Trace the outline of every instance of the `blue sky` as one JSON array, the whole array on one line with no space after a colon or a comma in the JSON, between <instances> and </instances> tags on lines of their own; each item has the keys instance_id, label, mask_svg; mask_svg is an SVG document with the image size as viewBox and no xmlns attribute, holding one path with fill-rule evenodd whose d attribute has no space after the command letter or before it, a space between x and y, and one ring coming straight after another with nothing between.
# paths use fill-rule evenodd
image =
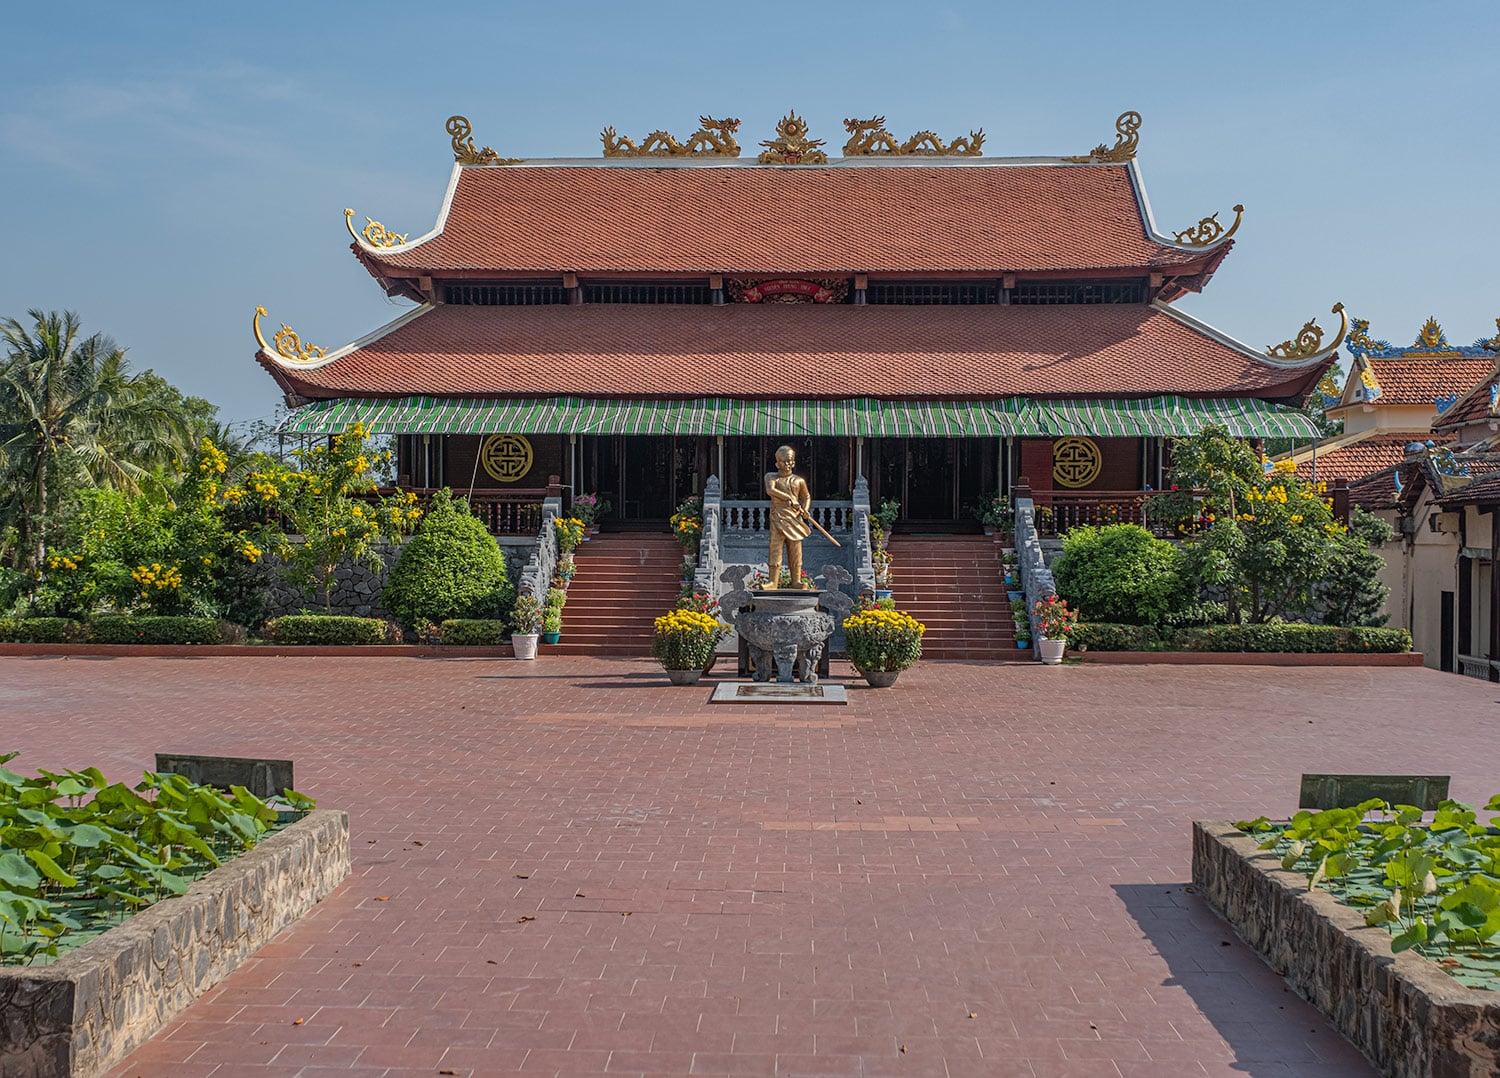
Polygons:
<instances>
[{"instance_id":1,"label":"blue sky","mask_svg":"<svg viewBox=\"0 0 1500 1078\"><path fill-rule=\"evenodd\" d=\"M312 342L334 348L397 316L408 305L387 299L348 251L344 206L416 236L432 227L451 165L445 117L467 114L479 141L518 157L596 156L605 124L637 137L658 126L685 136L701 113L742 117L741 144L767 139L789 106L835 147L846 116L884 114L897 134L930 127L947 136L983 126L988 156L1076 154L1113 137L1113 119L1128 108L1144 113L1140 159L1159 226L1171 232L1242 201L1248 209L1235 248L1206 291L1178 306L1258 348L1285 339L1340 300L1380 337L1407 344L1430 313L1458 344L1493 335L1500 310L1500 221L1494 203L1500 148L1494 51L1500 7L1490 2L1177 4L1061 3L794 4L608 3L289 4L59 3L6 11L7 61L0 71L0 203L7 257L0 259L0 317L66 307L128 347L132 360L215 402L231 420L271 416L280 396L254 361L250 317L258 302Z\"/></svg>"}]
</instances>

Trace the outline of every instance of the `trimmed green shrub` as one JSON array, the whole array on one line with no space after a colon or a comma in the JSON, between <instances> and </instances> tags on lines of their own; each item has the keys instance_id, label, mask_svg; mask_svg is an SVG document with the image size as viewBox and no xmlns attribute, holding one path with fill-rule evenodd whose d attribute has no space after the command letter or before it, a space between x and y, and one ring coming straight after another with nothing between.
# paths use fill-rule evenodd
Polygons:
<instances>
[{"instance_id":1,"label":"trimmed green shrub","mask_svg":"<svg viewBox=\"0 0 1500 1078\"><path fill-rule=\"evenodd\" d=\"M270 620L266 626L267 637L278 644L297 645L376 645L388 642L387 625L382 619L332 615L288 615Z\"/></svg>"},{"instance_id":2,"label":"trimmed green shrub","mask_svg":"<svg viewBox=\"0 0 1500 1078\"><path fill-rule=\"evenodd\" d=\"M452 620L479 619L509 608L514 591L509 581L504 555L484 524L445 488L434 496L417 530L400 553L382 593L382 603L404 626L413 627Z\"/></svg>"},{"instance_id":3,"label":"trimmed green shrub","mask_svg":"<svg viewBox=\"0 0 1500 1078\"><path fill-rule=\"evenodd\" d=\"M0 641L12 643L63 643L85 639L87 635L86 627L76 621L61 617L37 617L33 618L0 618Z\"/></svg>"},{"instance_id":4,"label":"trimmed green shrub","mask_svg":"<svg viewBox=\"0 0 1500 1078\"><path fill-rule=\"evenodd\" d=\"M1073 650L1106 651L1136 651L1159 650L1162 645L1162 638L1155 629L1149 626L1130 625L1115 623L1094 622L1090 623L1081 623L1067 634L1068 647Z\"/></svg>"},{"instance_id":5,"label":"trimmed green shrub","mask_svg":"<svg viewBox=\"0 0 1500 1078\"><path fill-rule=\"evenodd\" d=\"M440 630L442 643L446 645L463 646L489 646L503 644L508 637L507 623L503 620L489 619L450 619L442 622Z\"/></svg>"},{"instance_id":6,"label":"trimmed green shrub","mask_svg":"<svg viewBox=\"0 0 1500 1078\"><path fill-rule=\"evenodd\" d=\"M90 638L94 643L115 644L216 644L222 640L218 619L180 616L149 616L104 616L96 618L90 623Z\"/></svg>"},{"instance_id":7,"label":"trimmed green shrub","mask_svg":"<svg viewBox=\"0 0 1500 1078\"><path fill-rule=\"evenodd\" d=\"M1184 598L1178 570L1178 552L1172 543L1156 538L1144 528L1134 523L1072 528L1062 537L1063 552L1052 567L1058 594L1094 622L1158 625L1182 604Z\"/></svg>"},{"instance_id":8,"label":"trimmed green shrub","mask_svg":"<svg viewBox=\"0 0 1500 1078\"><path fill-rule=\"evenodd\" d=\"M1275 622L1263 624L1223 625L1179 630L1172 638L1173 650L1221 652L1290 652L1303 653L1402 652L1411 650L1411 636L1405 629L1361 628Z\"/></svg>"}]
</instances>

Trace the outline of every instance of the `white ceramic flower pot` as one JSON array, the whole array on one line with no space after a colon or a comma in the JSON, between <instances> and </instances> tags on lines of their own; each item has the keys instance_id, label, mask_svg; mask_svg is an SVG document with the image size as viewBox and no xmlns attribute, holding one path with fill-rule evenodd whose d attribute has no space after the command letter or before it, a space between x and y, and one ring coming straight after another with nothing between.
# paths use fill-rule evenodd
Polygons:
<instances>
[{"instance_id":1,"label":"white ceramic flower pot","mask_svg":"<svg viewBox=\"0 0 1500 1078\"><path fill-rule=\"evenodd\" d=\"M539 636L535 633L529 634L513 634L512 639L513 648L516 659L532 660L536 658Z\"/></svg>"},{"instance_id":2,"label":"white ceramic flower pot","mask_svg":"<svg viewBox=\"0 0 1500 1078\"><path fill-rule=\"evenodd\" d=\"M1066 649L1066 638L1059 638L1055 639L1038 637L1037 644L1039 658L1046 665L1057 665L1061 663Z\"/></svg>"}]
</instances>

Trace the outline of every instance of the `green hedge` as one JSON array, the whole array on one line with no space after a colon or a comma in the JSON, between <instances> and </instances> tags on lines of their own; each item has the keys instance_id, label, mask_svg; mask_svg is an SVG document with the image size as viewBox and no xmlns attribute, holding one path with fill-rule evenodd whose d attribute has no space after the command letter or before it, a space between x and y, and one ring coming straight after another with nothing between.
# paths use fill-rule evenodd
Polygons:
<instances>
[{"instance_id":1,"label":"green hedge","mask_svg":"<svg viewBox=\"0 0 1500 1078\"><path fill-rule=\"evenodd\" d=\"M90 626L90 638L94 643L115 644L216 644L222 640L218 619L174 616L105 616L94 619Z\"/></svg>"},{"instance_id":2,"label":"green hedge","mask_svg":"<svg viewBox=\"0 0 1500 1078\"><path fill-rule=\"evenodd\" d=\"M1149 627L1108 623L1083 623L1068 634L1069 649L1085 648L1090 651L1146 651L1159 650L1182 651L1272 653L1395 653L1411 651L1411 634L1405 629L1346 627L1290 623L1203 626L1160 632Z\"/></svg>"},{"instance_id":3,"label":"green hedge","mask_svg":"<svg viewBox=\"0 0 1500 1078\"><path fill-rule=\"evenodd\" d=\"M1173 650L1217 652L1287 652L1310 653L1396 652L1411 651L1411 634L1405 629L1371 628L1353 628L1295 623L1256 624L1212 626L1180 630L1172 636Z\"/></svg>"},{"instance_id":4,"label":"green hedge","mask_svg":"<svg viewBox=\"0 0 1500 1078\"><path fill-rule=\"evenodd\" d=\"M385 644L388 640L386 622L380 619L332 615L288 615L270 620L266 626L267 637L276 643L290 645L325 645L336 646Z\"/></svg>"},{"instance_id":5,"label":"green hedge","mask_svg":"<svg viewBox=\"0 0 1500 1078\"><path fill-rule=\"evenodd\" d=\"M35 617L31 618L0 618L0 642L17 643L63 643L86 639L87 629L80 623L64 617Z\"/></svg>"},{"instance_id":6,"label":"green hedge","mask_svg":"<svg viewBox=\"0 0 1500 1078\"><path fill-rule=\"evenodd\" d=\"M450 619L442 622L440 629L442 643L446 645L463 646L491 646L503 644L509 635L508 625L504 620L484 619Z\"/></svg>"},{"instance_id":7,"label":"green hedge","mask_svg":"<svg viewBox=\"0 0 1500 1078\"><path fill-rule=\"evenodd\" d=\"M1161 638L1155 629L1149 626L1098 622L1080 624L1067 634L1068 648L1073 649L1086 649L1090 651L1143 651L1159 649L1162 643Z\"/></svg>"}]
</instances>

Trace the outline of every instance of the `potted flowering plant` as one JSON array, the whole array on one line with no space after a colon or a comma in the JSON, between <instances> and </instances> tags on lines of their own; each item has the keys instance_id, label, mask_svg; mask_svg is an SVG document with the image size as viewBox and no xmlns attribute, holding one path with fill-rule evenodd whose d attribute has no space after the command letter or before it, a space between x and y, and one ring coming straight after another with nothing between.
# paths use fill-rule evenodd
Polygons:
<instances>
[{"instance_id":1,"label":"potted flowering plant","mask_svg":"<svg viewBox=\"0 0 1500 1078\"><path fill-rule=\"evenodd\" d=\"M655 619L653 627L652 654L667 672L669 680L675 685L691 685L697 682L714 656L714 650L724 630L724 625L715 617L689 609L675 609Z\"/></svg>"},{"instance_id":2,"label":"potted flowering plant","mask_svg":"<svg viewBox=\"0 0 1500 1078\"><path fill-rule=\"evenodd\" d=\"M608 500L593 492L583 492L575 496L572 507L572 515L582 521L585 527L584 542L598 531L597 523L600 517L609 512L613 505Z\"/></svg>"},{"instance_id":3,"label":"potted flowering plant","mask_svg":"<svg viewBox=\"0 0 1500 1078\"><path fill-rule=\"evenodd\" d=\"M986 534L999 534L1005 542L1014 530L1014 510L1007 496L997 491L983 495L974 505L972 511L984 527Z\"/></svg>"},{"instance_id":4,"label":"potted flowering plant","mask_svg":"<svg viewBox=\"0 0 1500 1078\"><path fill-rule=\"evenodd\" d=\"M1049 665L1060 664L1065 651L1067 633L1076 628L1079 620L1078 612L1069 608L1066 601L1055 595L1051 595L1035 603L1033 610L1034 623L1038 630L1038 653L1042 662Z\"/></svg>"},{"instance_id":5,"label":"potted flowering plant","mask_svg":"<svg viewBox=\"0 0 1500 1078\"><path fill-rule=\"evenodd\" d=\"M873 607L854 614L843 621L847 651L851 662L863 675L868 683L875 688L888 687L894 684L899 673L917 662L921 654L921 641L926 627L904 612Z\"/></svg>"},{"instance_id":6,"label":"potted flowering plant","mask_svg":"<svg viewBox=\"0 0 1500 1078\"><path fill-rule=\"evenodd\" d=\"M560 555L571 555L582 541L585 526L582 520L576 517L555 517L554 524Z\"/></svg>"},{"instance_id":7,"label":"potted flowering plant","mask_svg":"<svg viewBox=\"0 0 1500 1078\"><path fill-rule=\"evenodd\" d=\"M567 599L566 591L560 588L554 587L548 590L542 610L541 633L543 643L550 644L558 644L562 631L562 612Z\"/></svg>"},{"instance_id":8,"label":"potted flowering plant","mask_svg":"<svg viewBox=\"0 0 1500 1078\"><path fill-rule=\"evenodd\" d=\"M728 636L731 627L721 619L719 601L710 593L698 590L689 585L684 587L678 598L677 609L692 611L713 618L719 627L714 643L716 645ZM704 673L711 672L717 658L717 653L711 655L703 669Z\"/></svg>"},{"instance_id":9,"label":"potted flowering plant","mask_svg":"<svg viewBox=\"0 0 1500 1078\"><path fill-rule=\"evenodd\" d=\"M513 650L517 659L535 660L538 640L538 632L542 618L541 604L530 593L518 596L510 616Z\"/></svg>"},{"instance_id":10,"label":"potted flowering plant","mask_svg":"<svg viewBox=\"0 0 1500 1078\"><path fill-rule=\"evenodd\" d=\"M670 520L670 526L674 537L683 547L686 556L695 557L698 550L703 526L702 513L702 497L692 496L680 502Z\"/></svg>"},{"instance_id":11,"label":"potted flowering plant","mask_svg":"<svg viewBox=\"0 0 1500 1078\"><path fill-rule=\"evenodd\" d=\"M1031 645L1031 621L1025 609L1024 599L1018 599L1012 602L1012 613L1015 626L1015 636L1016 646L1021 649L1029 649Z\"/></svg>"}]
</instances>

